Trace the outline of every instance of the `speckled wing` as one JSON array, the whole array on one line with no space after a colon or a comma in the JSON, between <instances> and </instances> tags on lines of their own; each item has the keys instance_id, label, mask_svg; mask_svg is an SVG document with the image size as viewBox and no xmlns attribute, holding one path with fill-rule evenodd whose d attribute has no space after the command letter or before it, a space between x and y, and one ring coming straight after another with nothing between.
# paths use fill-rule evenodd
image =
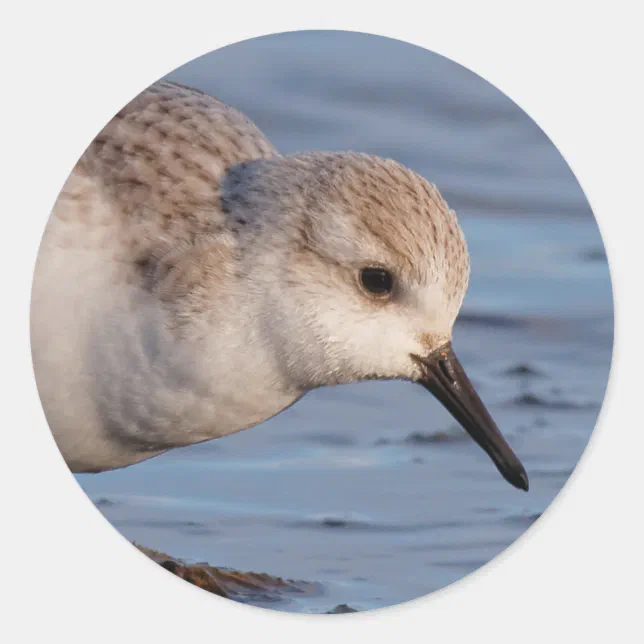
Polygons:
<instances>
[{"instance_id":1,"label":"speckled wing","mask_svg":"<svg viewBox=\"0 0 644 644\"><path fill-rule=\"evenodd\" d=\"M233 284L235 243L219 201L220 180L229 167L244 161L275 155L275 149L245 116L208 95L164 81L150 87L121 110L99 133L71 172L55 204L42 240L34 273L31 313L31 346L40 397L58 446L73 471L98 471L130 462L128 442L158 444L165 430L157 412L140 427L130 414L153 409L183 410L199 397L184 383L194 364L194 356L172 376L167 388L155 374L159 367L172 371L180 351L174 352L177 334L196 336L202 311L215 315ZM157 448L135 449L136 460L154 454ZM175 398L179 391L190 391L184 399ZM209 409L209 424L215 414ZM199 423L188 421L192 429Z\"/></svg>"},{"instance_id":2,"label":"speckled wing","mask_svg":"<svg viewBox=\"0 0 644 644\"><path fill-rule=\"evenodd\" d=\"M76 217L82 217L83 208L89 215L94 209L91 204L99 196L121 230L126 230L131 243L127 250L130 258L142 263L163 238L173 245L194 242L196 236L215 232L222 227L224 217L219 203L219 184L226 170L237 163L276 155L277 151L255 125L240 112L209 95L171 82L161 81L151 86L128 104L107 124L90 145L78 163L64 189L55 210L75 209Z\"/></svg>"}]
</instances>

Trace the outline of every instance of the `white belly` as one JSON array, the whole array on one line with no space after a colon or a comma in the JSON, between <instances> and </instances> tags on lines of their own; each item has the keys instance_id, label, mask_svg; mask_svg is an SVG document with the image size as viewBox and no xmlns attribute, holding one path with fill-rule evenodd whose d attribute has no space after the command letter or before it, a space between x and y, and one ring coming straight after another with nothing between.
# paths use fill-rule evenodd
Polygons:
<instances>
[{"instance_id":1,"label":"white belly","mask_svg":"<svg viewBox=\"0 0 644 644\"><path fill-rule=\"evenodd\" d=\"M31 334L34 368L42 404L53 435L68 465L75 471L96 471L129 465L176 446L191 444L235 432L265 420L293 402L302 392L283 393L263 375L260 364L250 364L216 337L229 335L216 328L203 342L179 342L166 327L161 302L141 288L124 252L122 225L90 183L73 192L68 184L48 224L39 253L32 291ZM71 177L76 184L88 180Z\"/></svg>"}]
</instances>

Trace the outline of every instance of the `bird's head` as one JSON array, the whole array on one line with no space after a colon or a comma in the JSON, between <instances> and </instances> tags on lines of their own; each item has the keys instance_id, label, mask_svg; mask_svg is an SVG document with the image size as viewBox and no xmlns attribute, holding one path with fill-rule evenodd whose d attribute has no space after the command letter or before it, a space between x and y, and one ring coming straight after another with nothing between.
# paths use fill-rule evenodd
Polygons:
<instances>
[{"instance_id":1,"label":"bird's head","mask_svg":"<svg viewBox=\"0 0 644 644\"><path fill-rule=\"evenodd\" d=\"M263 301L266 337L278 357L281 370L303 389L371 379L405 379L417 382L433 393L494 461L503 476L515 486L527 490L528 480L524 468L501 435L452 350L452 329L468 285L470 265L466 244L455 215L432 184L396 162L368 155L348 153L313 153L256 161L232 168L221 187L222 204L247 245L244 270L254 274L255 295Z\"/></svg>"}]
</instances>

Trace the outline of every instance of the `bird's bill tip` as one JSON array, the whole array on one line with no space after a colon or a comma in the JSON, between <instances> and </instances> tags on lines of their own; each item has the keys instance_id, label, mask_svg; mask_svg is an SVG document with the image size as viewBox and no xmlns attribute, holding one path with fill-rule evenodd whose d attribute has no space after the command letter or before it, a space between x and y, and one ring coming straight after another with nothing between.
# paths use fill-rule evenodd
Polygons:
<instances>
[{"instance_id":1,"label":"bird's bill tip","mask_svg":"<svg viewBox=\"0 0 644 644\"><path fill-rule=\"evenodd\" d=\"M470 435L479 446L489 455L503 477L516 488L526 491L530 488L528 477L522 464L502 435L477 393L452 349L451 343L425 357L413 356L421 368L423 375L418 382L434 395Z\"/></svg>"}]
</instances>

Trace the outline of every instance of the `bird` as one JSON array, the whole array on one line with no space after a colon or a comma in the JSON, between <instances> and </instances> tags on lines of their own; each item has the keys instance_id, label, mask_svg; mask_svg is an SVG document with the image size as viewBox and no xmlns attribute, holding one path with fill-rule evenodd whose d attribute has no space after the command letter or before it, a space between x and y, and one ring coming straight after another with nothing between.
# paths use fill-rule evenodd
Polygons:
<instances>
[{"instance_id":1,"label":"bird","mask_svg":"<svg viewBox=\"0 0 644 644\"><path fill-rule=\"evenodd\" d=\"M221 437L261 424L317 388L374 379L404 379L421 385L438 399L493 461L503 477L516 488L528 490L528 474L482 403L452 347L452 330L469 283L470 263L466 242L456 216L433 184L397 161L359 152L307 152L282 155L250 119L236 109L199 90L162 79L153 84L122 108L96 136L74 167L56 201L41 240L32 286L30 329L34 372L45 415L62 457L73 472L100 472L129 466L172 449Z\"/></svg>"}]
</instances>

